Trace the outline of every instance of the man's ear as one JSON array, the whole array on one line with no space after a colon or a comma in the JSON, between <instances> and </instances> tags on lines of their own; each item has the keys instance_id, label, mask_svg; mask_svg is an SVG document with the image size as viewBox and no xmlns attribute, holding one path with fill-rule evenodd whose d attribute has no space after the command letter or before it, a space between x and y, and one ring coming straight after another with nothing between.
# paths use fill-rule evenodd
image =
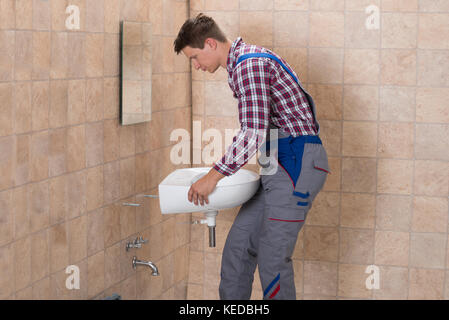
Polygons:
<instances>
[{"instance_id":1,"label":"man's ear","mask_svg":"<svg viewBox=\"0 0 449 320\"><path fill-rule=\"evenodd\" d=\"M211 38L206 38L205 42L205 46L208 45L211 49L215 50L217 47L217 41L215 39Z\"/></svg>"}]
</instances>

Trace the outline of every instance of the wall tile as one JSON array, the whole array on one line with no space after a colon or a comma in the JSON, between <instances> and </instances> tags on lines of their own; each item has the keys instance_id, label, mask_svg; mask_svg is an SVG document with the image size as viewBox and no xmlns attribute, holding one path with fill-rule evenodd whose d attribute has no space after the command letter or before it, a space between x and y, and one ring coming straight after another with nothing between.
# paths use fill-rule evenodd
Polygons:
<instances>
[{"instance_id":1,"label":"wall tile","mask_svg":"<svg viewBox=\"0 0 449 320\"><path fill-rule=\"evenodd\" d=\"M49 128L55 128L62 127L67 125L68 96L68 81L62 80L56 80L50 82L50 100L49 123Z\"/></svg>"},{"instance_id":2,"label":"wall tile","mask_svg":"<svg viewBox=\"0 0 449 320\"><path fill-rule=\"evenodd\" d=\"M52 130L50 131L49 142L49 176L52 177L60 175L66 172L66 150L67 132L66 128L59 128L61 129Z\"/></svg>"},{"instance_id":3,"label":"wall tile","mask_svg":"<svg viewBox=\"0 0 449 320\"><path fill-rule=\"evenodd\" d=\"M309 8L309 3L306 1L301 1L281 0L274 0L275 10L308 10Z\"/></svg>"},{"instance_id":4,"label":"wall tile","mask_svg":"<svg viewBox=\"0 0 449 320\"><path fill-rule=\"evenodd\" d=\"M337 228L328 227L306 226L304 233L304 251L305 253L304 258L308 260L333 261L337 261L338 257L338 244L339 234Z\"/></svg>"},{"instance_id":5,"label":"wall tile","mask_svg":"<svg viewBox=\"0 0 449 320\"><path fill-rule=\"evenodd\" d=\"M126 197L134 193L135 187L135 158L134 157L126 159L120 161L120 198Z\"/></svg>"},{"instance_id":6,"label":"wall tile","mask_svg":"<svg viewBox=\"0 0 449 320\"><path fill-rule=\"evenodd\" d=\"M314 48L309 50L309 70L308 76L309 82L314 83L322 83L327 84L334 83L332 84L342 83L343 77L343 50L330 48Z\"/></svg>"},{"instance_id":7,"label":"wall tile","mask_svg":"<svg viewBox=\"0 0 449 320\"><path fill-rule=\"evenodd\" d=\"M343 158L342 177L342 183L343 191L350 192L375 192L376 186L376 159L351 158Z\"/></svg>"},{"instance_id":8,"label":"wall tile","mask_svg":"<svg viewBox=\"0 0 449 320\"><path fill-rule=\"evenodd\" d=\"M206 0L205 3L205 10L210 11L218 11L237 10L239 7L239 0L232 0L225 3L221 1L215 0Z\"/></svg>"},{"instance_id":9,"label":"wall tile","mask_svg":"<svg viewBox=\"0 0 449 320\"><path fill-rule=\"evenodd\" d=\"M413 198L413 208L412 231L419 232L446 232L447 225L448 219L447 215L448 207L448 203L447 199L443 198L429 197L422 197L418 196Z\"/></svg>"},{"instance_id":10,"label":"wall tile","mask_svg":"<svg viewBox=\"0 0 449 320\"><path fill-rule=\"evenodd\" d=\"M371 298L371 290L367 289L365 284L367 275L365 272L366 266L362 265L344 264L340 264L338 270L338 296L342 297L353 298Z\"/></svg>"},{"instance_id":11,"label":"wall tile","mask_svg":"<svg viewBox=\"0 0 449 320\"><path fill-rule=\"evenodd\" d=\"M0 247L0 278L0 298L4 299L10 296L14 291L14 264L10 263L14 258L14 251L12 244Z\"/></svg>"},{"instance_id":12,"label":"wall tile","mask_svg":"<svg viewBox=\"0 0 449 320\"><path fill-rule=\"evenodd\" d=\"M87 266L88 290L88 297L92 297L104 290L105 286L105 271L104 273L105 267L105 258L104 251L101 251L96 254L92 256L87 259Z\"/></svg>"},{"instance_id":13,"label":"wall tile","mask_svg":"<svg viewBox=\"0 0 449 320\"><path fill-rule=\"evenodd\" d=\"M88 169L87 170L87 190L86 194L87 200L87 210L90 211L98 208L103 205L103 192L104 188L103 171L103 166L102 165Z\"/></svg>"},{"instance_id":14,"label":"wall tile","mask_svg":"<svg viewBox=\"0 0 449 320\"><path fill-rule=\"evenodd\" d=\"M41 81L43 82L34 81L32 85L32 114L31 112L32 130L37 131L41 130L48 129L49 125L49 115L50 93L49 81Z\"/></svg>"},{"instance_id":15,"label":"wall tile","mask_svg":"<svg viewBox=\"0 0 449 320\"><path fill-rule=\"evenodd\" d=\"M27 132L31 131L32 122L31 119L32 108L31 105L31 82L20 82L15 85L14 89L15 93L15 99L14 122L14 131L18 134Z\"/></svg>"},{"instance_id":16,"label":"wall tile","mask_svg":"<svg viewBox=\"0 0 449 320\"><path fill-rule=\"evenodd\" d=\"M419 17L418 47L424 49L449 49L449 14L420 14Z\"/></svg>"},{"instance_id":17,"label":"wall tile","mask_svg":"<svg viewBox=\"0 0 449 320\"><path fill-rule=\"evenodd\" d=\"M361 194L343 193L341 201L341 211L340 226L344 227L367 228L373 228L375 223L376 205L376 200L374 195L366 194Z\"/></svg>"},{"instance_id":18,"label":"wall tile","mask_svg":"<svg viewBox=\"0 0 449 320\"><path fill-rule=\"evenodd\" d=\"M318 261L317 262L305 261L304 264L304 294L317 294L328 295L332 296L337 294L337 263L322 262Z\"/></svg>"},{"instance_id":19,"label":"wall tile","mask_svg":"<svg viewBox=\"0 0 449 320\"><path fill-rule=\"evenodd\" d=\"M85 141L86 137L85 132L85 125L78 125L80 126L69 127L67 130L67 146L68 144L66 159L67 167L67 171L70 172L76 171L85 168L86 162L86 152Z\"/></svg>"},{"instance_id":20,"label":"wall tile","mask_svg":"<svg viewBox=\"0 0 449 320\"><path fill-rule=\"evenodd\" d=\"M14 217L13 223L14 225L14 235L15 239L23 237L28 234L30 230L30 214L28 196L29 189L28 184L20 187L13 189L12 194L12 202L15 206L11 206L11 213ZM8 234L7 232L3 232L4 235Z\"/></svg>"},{"instance_id":21,"label":"wall tile","mask_svg":"<svg viewBox=\"0 0 449 320\"><path fill-rule=\"evenodd\" d=\"M39 181L47 178L49 174L49 161L48 156L50 145L50 136L48 131L40 131L42 132L33 133L31 136L31 181Z\"/></svg>"},{"instance_id":22,"label":"wall tile","mask_svg":"<svg viewBox=\"0 0 449 320\"><path fill-rule=\"evenodd\" d=\"M413 123L380 123L379 126L378 156L384 158L403 158L410 159L413 157L414 141L414 127Z\"/></svg>"},{"instance_id":23,"label":"wall tile","mask_svg":"<svg viewBox=\"0 0 449 320\"><path fill-rule=\"evenodd\" d=\"M9 81L14 79L14 72L15 50L15 31L6 31L0 30L0 40L4 45L0 51L0 81Z\"/></svg>"},{"instance_id":24,"label":"wall tile","mask_svg":"<svg viewBox=\"0 0 449 320\"><path fill-rule=\"evenodd\" d=\"M250 43L254 43L258 45L265 46L273 46L273 16L271 12L248 12L240 11L240 31L243 38L245 42ZM279 25L283 22L278 20L275 13L275 32L283 32L279 29L283 27ZM292 38L291 39L294 44L298 44L298 34ZM260 25L259 21L264 21L264 23ZM284 32L288 32L286 29ZM278 42L276 45L280 45Z\"/></svg>"},{"instance_id":25,"label":"wall tile","mask_svg":"<svg viewBox=\"0 0 449 320\"><path fill-rule=\"evenodd\" d=\"M2 210L3 214L0 220L0 244L3 245L8 243L13 240L14 236L14 214L12 193L11 189L0 193L0 205L2 206Z\"/></svg>"},{"instance_id":26,"label":"wall tile","mask_svg":"<svg viewBox=\"0 0 449 320\"><path fill-rule=\"evenodd\" d=\"M14 66L15 74L15 80L30 80L32 75L33 61L33 33L30 31L16 31L15 54L15 62Z\"/></svg>"},{"instance_id":27,"label":"wall tile","mask_svg":"<svg viewBox=\"0 0 449 320\"><path fill-rule=\"evenodd\" d=\"M16 141L13 135L9 137L5 137L0 139L0 173L3 178L0 181L0 191L14 186L14 171L16 151Z\"/></svg>"},{"instance_id":28,"label":"wall tile","mask_svg":"<svg viewBox=\"0 0 449 320\"><path fill-rule=\"evenodd\" d=\"M377 193L402 194L410 194L412 191L413 166L413 162L409 160L401 160L379 159L378 165L377 178Z\"/></svg>"},{"instance_id":29,"label":"wall tile","mask_svg":"<svg viewBox=\"0 0 449 320\"><path fill-rule=\"evenodd\" d=\"M368 1L370 0L345 0L345 9L348 11L365 11L366 7L373 5L379 7L380 5L380 0Z\"/></svg>"},{"instance_id":30,"label":"wall tile","mask_svg":"<svg viewBox=\"0 0 449 320\"><path fill-rule=\"evenodd\" d=\"M388 121L411 122L415 120L415 95L416 89L412 87L389 87L381 86L380 89L380 107L379 116L381 121Z\"/></svg>"},{"instance_id":31,"label":"wall tile","mask_svg":"<svg viewBox=\"0 0 449 320\"><path fill-rule=\"evenodd\" d=\"M418 4L419 0L382 0L381 4L382 6L382 10L385 11L417 11L418 9Z\"/></svg>"},{"instance_id":32,"label":"wall tile","mask_svg":"<svg viewBox=\"0 0 449 320\"><path fill-rule=\"evenodd\" d=\"M417 61L419 61L417 75L418 85L423 86L449 86L449 75L443 70L447 70L449 67L449 52L445 51L423 50L418 50L418 56Z\"/></svg>"},{"instance_id":33,"label":"wall tile","mask_svg":"<svg viewBox=\"0 0 449 320\"><path fill-rule=\"evenodd\" d=\"M19 290L24 288L28 286L31 282L31 241L29 236L14 242L14 256L15 286L15 290Z\"/></svg>"},{"instance_id":34,"label":"wall tile","mask_svg":"<svg viewBox=\"0 0 449 320\"><path fill-rule=\"evenodd\" d=\"M447 162L434 161L426 160L416 160L414 170L414 193L417 195L440 196L448 196L449 182L447 178L449 167Z\"/></svg>"},{"instance_id":35,"label":"wall tile","mask_svg":"<svg viewBox=\"0 0 449 320\"><path fill-rule=\"evenodd\" d=\"M121 213L120 214L121 207L119 203L115 203L104 208L103 216L104 218L104 242L106 248L111 246L117 242L121 239L120 227L121 227L120 221L120 217Z\"/></svg>"},{"instance_id":36,"label":"wall tile","mask_svg":"<svg viewBox=\"0 0 449 320\"><path fill-rule=\"evenodd\" d=\"M104 32L104 20L105 16L104 11L104 4L105 4L103 0L86 0L86 31L91 32ZM109 5L109 2L106 3Z\"/></svg>"},{"instance_id":37,"label":"wall tile","mask_svg":"<svg viewBox=\"0 0 449 320\"><path fill-rule=\"evenodd\" d=\"M416 122L440 122L449 123L449 113L445 104L445 98L449 93L449 89L445 88L418 88L416 95Z\"/></svg>"},{"instance_id":38,"label":"wall tile","mask_svg":"<svg viewBox=\"0 0 449 320\"><path fill-rule=\"evenodd\" d=\"M344 86L344 120L377 120L378 115L379 103L379 89L374 86L359 86L354 85L350 86Z\"/></svg>"},{"instance_id":39,"label":"wall tile","mask_svg":"<svg viewBox=\"0 0 449 320\"><path fill-rule=\"evenodd\" d=\"M427 268L444 268L445 265L446 243L447 238L445 234L433 233L411 233L410 248L410 267Z\"/></svg>"},{"instance_id":40,"label":"wall tile","mask_svg":"<svg viewBox=\"0 0 449 320\"><path fill-rule=\"evenodd\" d=\"M62 222L66 220L67 210L67 199L66 176L59 176L59 177L51 179L49 183L50 205L50 221L51 225Z\"/></svg>"},{"instance_id":41,"label":"wall tile","mask_svg":"<svg viewBox=\"0 0 449 320\"><path fill-rule=\"evenodd\" d=\"M69 248L68 227L67 223L62 223L50 228L49 232L50 244L50 272L54 273L55 272L64 269L68 266L69 260Z\"/></svg>"},{"instance_id":42,"label":"wall tile","mask_svg":"<svg viewBox=\"0 0 449 320\"><path fill-rule=\"evenodd\" d=\"M69 263L72 264L82 260L87 257L87 215L83 215L68 222L69 244Z\"/></svg>"},{"instance_id":43,"label":"wall tile","mask_svg":"<svg viewBox=\"0 0 449 320\"><path fill-rule=\"evenodd\" d=\"M14 113L14 93L12 84L8 83L0 83L0 98L2 102L0 106L0 136L4 136L11 135L14 129L13 126L14 124L12 120Z\"/></svg>"},{"instance_id":44,"label":"wall tile","mask_svg":"<svg viewBox=\"0 0 449 320\"><path fill-rule=\"evenodd\" d=\"M66 32L53 32L51 36L51 56L50 79L59 79L67 77L68 65L68 37Z\"/></svg>"},{"instance_id":45,"label":"wall tile","mask_svg":"<svg viewBox=\"0 0 449 320\"><path fill-rule=\"evenodd\" d=\"M103 122L102 121L94 123L90 123L86 125L86 166L89 167L95 166L103 163L103 141L104 137Z\"/></svg>"},{"instance_id":46,"label":"wall tile","mask_svg":"<svg viewBox=\"0 0 449 320\"><path fill-rule=\"evenodd\" d=\"M344 22L345 18L343 12L313 12L310 14L309 45L313 47L344 47L344 40L345 26Z\"/></svg>"},{"instance_id":47,"label":"wall tile","mask_svg":"<svg viewBox=\"0 0 449 320\"><path fill-rule=\"evenodd\" d=\"M0 1L0 29L14 29L15 25L15 0L4 0Z\"/></svg>"},{"instance_id":48,"label":"wall tile","mask_svg":"<svg viewBox=\"0 0 449 320\"><path fill-rule=\"evenodd\" d=\"M104 249L104 220L103 209L99 209L91 212L87 215L87 255L90 256Z\"/></svg>"},{"instance_id":49,"label":"wall tile","mask_svg":"<svg viewBox=\"0 0 449 320\"><path fill-rule=\"evenodd\" d=\"M51 36L50 32L33 32L33 43L32 74L32 80L44 80L49 79L50 72L51 58Z\"/></svg>"},{"instance_id":50,"label":"wall tile","mask_svg":"<svg viewBox=\"0 0 449 320\"><path fill-rule=\"evenodd\" d=\"M376 231L375 234L374 262L375 265L382 264L398 266L408 266L408 260L410 247L409 232L381 231Z\"/></svg>"},{"instance_id":51,"label":"wall tile","mask_svg":"<svg viewBox=\"0 0 449 320\"><path fill-rule=\"evenodd\" d=\"M369 264L373 263L374 253L374 233L372 230L360 229L349 229L342 228L340 231L339 256L339 262L344 263L354 263Z\"/></svg>"},{"instance_id":52,"label":"wall tile","mask_svg":"<svg viewBox=\"0 0 449 320\"><path fill-rule=\"evenodd\" d=\"M57 1L52 1L50 2L51 8L50 7L51 13L51 24L52 30L57 31L61 31L66 30L65 21L66 23L66 18L69 17L65 14L68 4L68 0L55 0ZM82 14L80 9L80 15Z\"/></svg>"},{"instance_id":53,"label":"wall tile","mask_svg":"<svg viewBox=\"0 0 449 320\"><path fill-rule=\"evenodd\" d=\"M411 268L409 272L410 274L408 298L410 300L430 300L441 299L443 298L444 278L444 270L425 269Z\"/></svg>"},{"instance_id":54,"label":"wall tile","mask_svg":"<svg viewBox=\"0 0 449 320\"><path fill-rule=\"evenodd\" d=\"M348 48L379 48L380 31L375 29L369 29L365 26L367 18L367 14L364 12L346 12L344 18L345 18L344 22L345 28L344 32L345 42L345 46Z\"/></svg>"},{"instance_id":55,"label":"wall tile","mask_svg":"<svg viewBox=\"0 0 449 320\"><path fill-rule=\"evenodd\" d=\"M77 217L81 215L86 212L87 200L87 194L86 196L87 188L87 176L86 171L80 171L67 175L67 207L68 217L71 218Z\"/></svg>"},{"instance_id":56,"label":"wall tile","mask_svg":"<svg viewBox=\"0 0 449 320\"><path fill-rule=\"evenodd\" d=\"M417 59L416 54L416 50L406 50L393 49L389 50L383 50L381 53L381 80L382 84L393 85L415 85L417 76L416 75L416 63Z\"/></svg>"},{"instance_id":57,"label":"wall tile","mask_svg":"<svg viewBox=\"0 0 449 320\"><path fill-rule=\"evenodd\" d=\"M407 196L387 195L377 195L376 216L376 228L380 230L403 231L408 231L410 227L411 223L412 207L412 201L411 197Z\"/></svg>"},{"instance_id":58,"label":"wall tile","mask_svg":"<svg viewBox=\"0 0 449 320\"><path fill-rule=\"evenodd\" d=\"M359 156L374 157L376 156L377 140L377 133L378 127L376 123L368 122L346 122L346 120L343 124L343 156Z\"/></svg>"},{"instance_id":59,"label":"wall tile","mask_svg":"<svg viewBox=\"0 0 449 320\"><path fill-rule=\"evenodd\" d=\"M382 48L416 48L417 42L417 30L418 18L417 14L399 13L382 13Z\"/></svg>"},{"instance_id":60,"label":"wall tile","mask_svg":"<svg viewBox=\"0 0 449 320\"><path fill-rule=\"evenodd\" d=\"M292 11L285 11L281 12L274 12L274 43L272 43L276 46L283 47L306 47L308 44L308 32L305 31L309 29L308 25L309 23L309 16L306 12ZM295 30L303 30L303 32L295 32Z\"/></svg>"},{"instance_id":61,"label":"wall tile","mask_svg":"<svg viewBox=\"0 0 449 320\"><path fill-rule=\"evenodd\" d=\"M42 230L46 228L50 225L50 203L49 186L48 181L38 183L30 185L29 191L30 215L30 232L36 232Z\"/></svg>"},{"instance_id":62,"label":"wall tile","mask_svg":"<svg viewBox=\"0 0 449 320\"><path fill-rule=\"evenodd\" d=\"M415 155L417 159L422 159L449 160L449 156L447 151L449 146L449 125L441 125L421 124L416 125L416 137Z\"/></svg>"},{"instance_id":63,"label":"wall tile","mask_svg":"<svg viewBox=\"0 0 449 320\"><path fill-rule=\"evenodd\" d=\"M70 59L68 59L67 76L71 78L78 78L85 77L86 73L86 35L83 33L68 33L67 42L68 52L70 52Z\"/></svg>"},{"instance_id":64,"label":"wall tile","mask_svg":"<svg viewBox=\"0 0 449 320\"><path fill-rule=\"evenodd\" d=\"M111 119L118 118L120 101L119 94L119 82L117 78L105 78L104 81L104 119Z\"/></svg>"},{"instance_id":65,"label":"wall tile","mask_svg":"<svg viewBox=\"0 0 449 320\"><path fill-rule=\"evenodd\" d=\"M419 11L424 12L449 12L449 2L448 4L446 0L419 0Z\"/></svg>"},{"instance_id":66,"label":"wall tile","mask_svg":"<svg viewBox=\"0 0 449 320\"><path fill-rule=\"evenodd\" d=\"M33 0L16 0L16 28L19 29L33 29Z\"/></svg>"},{"instance_id":67,"label":"wall tile","mask_svg":"<svg viewBox=\"0 0 449 320\"><path fill-rule=\"evenodd\" d=\"M104 65L103 61L104 55L104 34L86 34L85 44L86 56L86 77L102 77L103 75Z\"/></svg>"},{"instance_id":68,"label":"wall tile","mask_svg":"<svg viewBox=\"0 0 449 320\"><path fill-rule=\"evenodd\" d=\"M373 295L374 299L383 300L403 300L407 299L408 291L408 269L400 267L380 266L380 273L381 275L380 280L379 289L374 290Z\"/></svg>"},{"instance_id":69,"label":"wall tile","mask_svg":"<svg viewBox=\"0 0 449 320\"><path fill-rule=\"evenodd\" d=\"M380 70L379 61L379 55L377 50L367 49L347 49L345 52L345 59L344 82L348 84L378 84L378 75Z\"/></svg>"},{"instance_id":70,"label":"wall tile","mask_svg":"<svg viewBox=\"0 0 449 320\"><path fill-rule=\"evenodd\" d=\"M51 13L50 2L45 0L33 0L33 28L39 30L50 30L51 17Z\"/></svg>"}]
</instances>

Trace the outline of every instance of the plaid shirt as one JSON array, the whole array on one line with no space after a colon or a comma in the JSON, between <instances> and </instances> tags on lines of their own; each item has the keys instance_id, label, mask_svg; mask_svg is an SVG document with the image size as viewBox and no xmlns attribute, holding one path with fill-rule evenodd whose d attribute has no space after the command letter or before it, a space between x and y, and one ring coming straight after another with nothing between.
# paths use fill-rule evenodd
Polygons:
<instances>
[{"instance_id":1,"label":"plaid shirt","mask_svg":"<svg viewBox=\"0 0 449 320\"><path fill-rule=\"evenodd\" d=\"M253 45L246 45L240 36L233 43L227 59L228 83L238 101L239 119L241 127L225 154L213 167L225 176L232 175L237 171L253 157L266 136L270 123L291 135L295 137L301 135L316 135L317 131L314 124L312 111L305 95L293 78L275 60L268 58L249 58L236 65L239 56L249 53L262 52L275 55L296 75L289 65L281 58L271 51L267 49Z\"/></svg>"}]
</instances>

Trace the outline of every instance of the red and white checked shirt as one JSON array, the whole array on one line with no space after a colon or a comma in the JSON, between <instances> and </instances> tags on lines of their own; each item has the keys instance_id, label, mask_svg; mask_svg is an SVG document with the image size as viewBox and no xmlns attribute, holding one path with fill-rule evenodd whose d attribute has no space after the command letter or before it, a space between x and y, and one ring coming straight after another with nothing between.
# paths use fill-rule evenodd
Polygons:
<instances>
[{"instance_id":1,"label":"red and white checked shirt","mask_svg":"<svg viewBox=\"0 0 449 320\"><path fill-rule=\"evenodd\" d=\"M281 58L270 50L258 46L245 44L240 36L233 43L227 59L228 83L238 101L239 119L241 127L222 159L214 164L214 169L226 176L232 175L251 159L256 153L264 139L271 123L295 137L301 135L316 135L317 131L315 126L311 109L305 95L299 86L289 73L284 70L282 66L272 59L268 58L249 58L236 65L238 59L242 54L261 52L275 55L297 76L288 64Z\"/></svg>"}]
</instances>

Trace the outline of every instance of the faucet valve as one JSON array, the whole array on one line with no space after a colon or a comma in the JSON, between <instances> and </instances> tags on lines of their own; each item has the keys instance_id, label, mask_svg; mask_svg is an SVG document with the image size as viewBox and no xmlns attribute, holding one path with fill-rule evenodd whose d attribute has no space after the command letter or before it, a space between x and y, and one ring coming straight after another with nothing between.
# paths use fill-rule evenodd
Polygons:
<instances>
[{"instance_id":1,"label":"faucet valve","mask_svg":"<svg viewBox=\"0 0 449 320\"><path fill-rule=\"evenodd\" d=\"M142 246L142 244L148 243L148 240L145 239L144 240L142 236L140 238L138 237L133 241L135 242L128 242L126 245L126 251L129 251L129 249L134 248L141 248Z\"/></svg>"}]
</instances>

